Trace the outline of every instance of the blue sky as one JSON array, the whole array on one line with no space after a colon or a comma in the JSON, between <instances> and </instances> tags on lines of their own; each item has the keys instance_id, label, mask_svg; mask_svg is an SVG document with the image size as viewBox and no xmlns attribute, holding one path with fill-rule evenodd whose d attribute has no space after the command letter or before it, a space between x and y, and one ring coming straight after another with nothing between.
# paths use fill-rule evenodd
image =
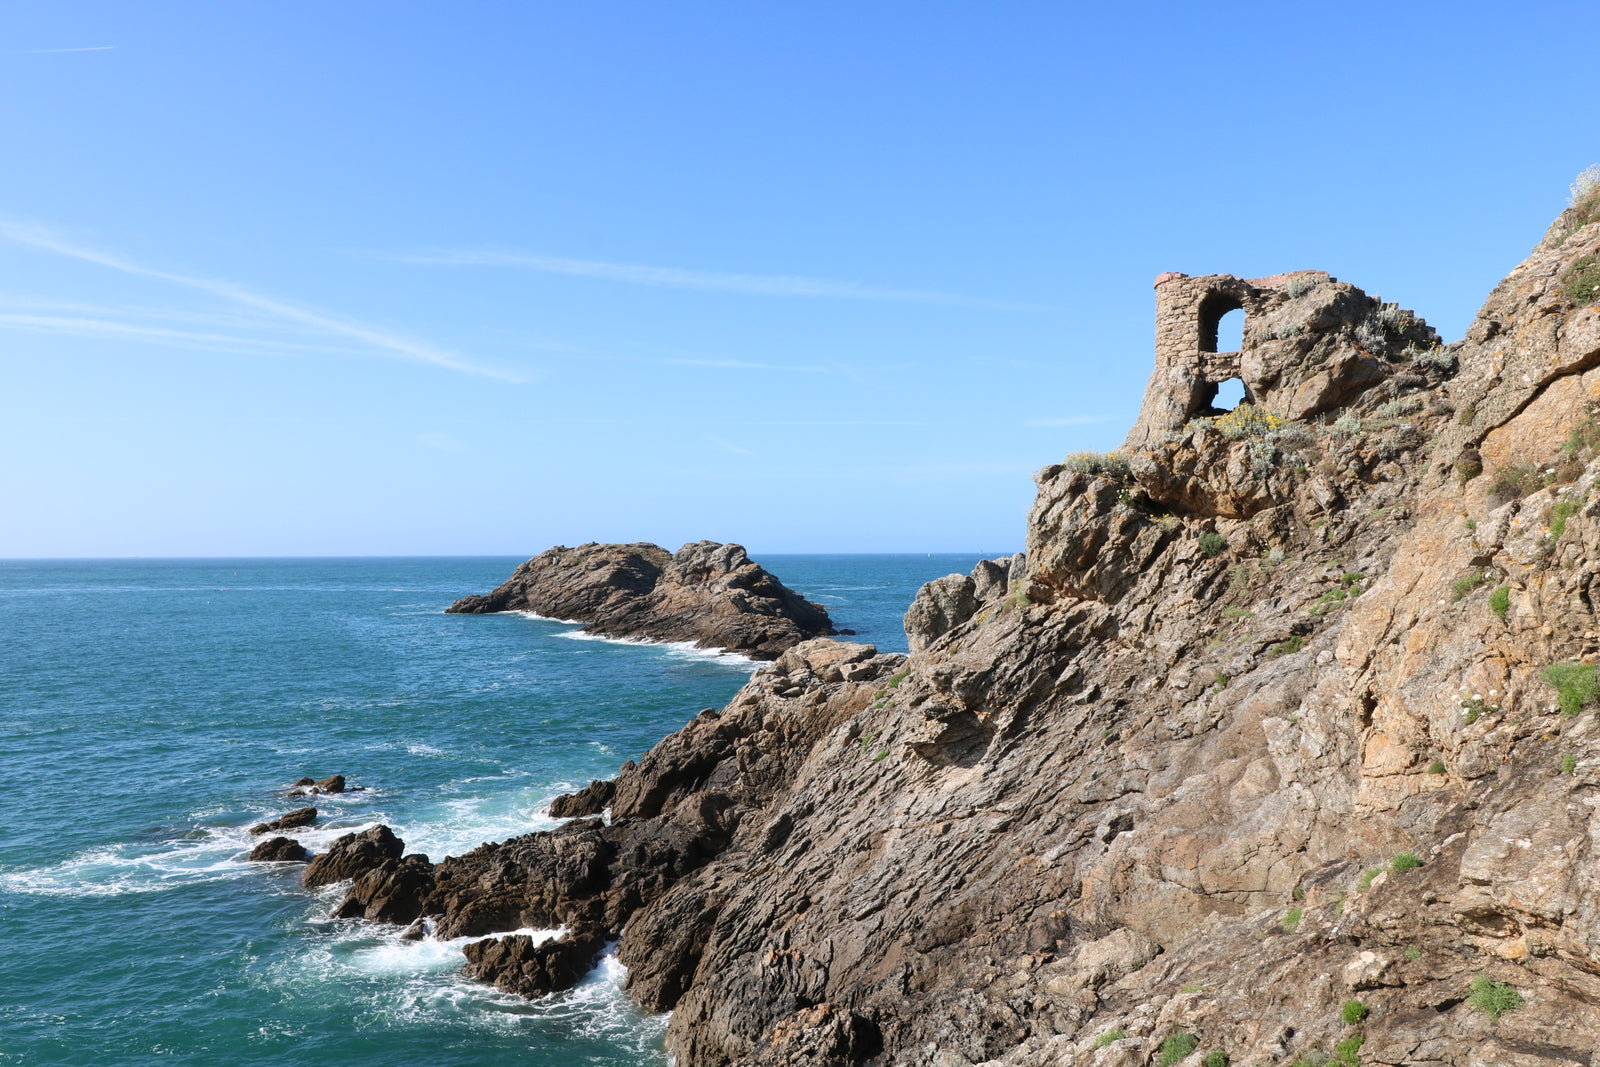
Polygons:
<instances>
[{"instance_id":1,"label":"blue sky","mask_svg":"<svg viewBox=\"0 0 1600 1067\"><path fill-rule=\"evenodd\" d=\"M1262 274L1318 267L1416 311L1455 339L1493 284L1539 239L1577 172L1600 159L1600 10L1591 4L1127 4L119 4L14 2L0 25L0 437L0 556L531 554L559 541L736 539L755 552L1012 550L1020 546L1033 471L1073 450L1113 448L1133 421L1151 361L1152 280L1158 272Z\"/></svg>"}]
</instances>

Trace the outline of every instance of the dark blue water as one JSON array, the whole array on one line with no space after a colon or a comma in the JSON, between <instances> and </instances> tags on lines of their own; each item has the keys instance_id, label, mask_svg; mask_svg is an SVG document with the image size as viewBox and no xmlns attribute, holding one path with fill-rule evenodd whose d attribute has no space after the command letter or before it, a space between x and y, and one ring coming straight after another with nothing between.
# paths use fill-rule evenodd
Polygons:
<instances>
[{"instance_id":1,"label":"dark blue water","mask_svg":"<svg viewBox=\"0 0 1600 1067\"><path fill-rule=\"evenodd\" d=\"M451 599L498 585L520 559L193 560L189 561L0 561L0 771L7 786L0 822L0 1064L219 1063L326 1064L659 1064L665 1018L642 1015L620 992L621 968L609 959L582 987L535 1003L503 995L460 978L460 943L400 942L395 928L327 918L343 890L301 891L297 871L244 863L250 824L300 805L282 795L295 778L340 773L366 791L315 799L322 818L305 840L315 849L341 834L382 821L433 859L554 823L542 813L553 796L613 771L707 706L721 706L744 682L751 663L685 649L581 639L573 626L516 616L445 616ZM979 556L771 556L760 561L882 650L905 649L900 617L919 584L977 561Z\"/></svg>"}]
</instances>

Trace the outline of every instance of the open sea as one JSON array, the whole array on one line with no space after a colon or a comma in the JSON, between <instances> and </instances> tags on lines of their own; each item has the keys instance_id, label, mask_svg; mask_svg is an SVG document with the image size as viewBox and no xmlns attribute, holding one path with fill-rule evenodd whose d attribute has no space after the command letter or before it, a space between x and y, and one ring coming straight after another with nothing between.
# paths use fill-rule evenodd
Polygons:
<instances>
[{"instance_id":1,"label":"open sea","mask_svg":"<svg viewBox=\"0 0 1600 1067\"><path fill-rule=\"evenodd\" d=\"M301 865L248 864L249 826L311 802L322 814L303 839L315 852L339 835L381 822L433 859L555 824L545 813L550 798L613 772L708 706L721 706L743 684L754 663L691 649L590 639L575 626L517 615L451 616L442 611L454 598L493 589L522 559L484 558L89 561L0 561L0 904L0 1064L495 1065L666 1064L661 1042L667 1017L642 1014L622 993L623 968L610 958L578 988L532 1003L462 979L460 943L400 942L399 928L328 918L344 889L301 890ZM906 650L900 618L921 582L972 567L981 555L765 556L758 561L881 650ZM293 780L339 773L364 791L306 801L284 797Z\"/></svg>"}]
</instances>

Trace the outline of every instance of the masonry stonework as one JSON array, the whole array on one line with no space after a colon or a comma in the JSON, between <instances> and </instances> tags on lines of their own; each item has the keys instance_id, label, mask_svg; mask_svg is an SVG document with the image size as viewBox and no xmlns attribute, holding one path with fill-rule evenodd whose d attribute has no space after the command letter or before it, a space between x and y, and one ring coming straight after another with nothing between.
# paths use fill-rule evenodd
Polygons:
<instances>
[{"instance_id":1,"label":"masonry stonework","mask_svg":"<svg viewBox=\"0 0 1600 1067\"><path fill-rule=\"evenodd\" d=\"M1219 413L1213 405L1219 384L1236 377L1243 383L1246 401L1290 419L1314 418L1347 402L1355 394L1385 379L1418 353L1438 346L1438 335L1412 312L1380 301L1322 271L1307 270L1250 279L1221 274L1193 277L1172 271L1155 280L1156 306L1155 364L1137 421L1124 447L1146 445L1183 426L1191 418ZM1217 326L1223 315L1238 308L1246 314L1240 350L1217 352Z\"/></svg>"}]
</instances>

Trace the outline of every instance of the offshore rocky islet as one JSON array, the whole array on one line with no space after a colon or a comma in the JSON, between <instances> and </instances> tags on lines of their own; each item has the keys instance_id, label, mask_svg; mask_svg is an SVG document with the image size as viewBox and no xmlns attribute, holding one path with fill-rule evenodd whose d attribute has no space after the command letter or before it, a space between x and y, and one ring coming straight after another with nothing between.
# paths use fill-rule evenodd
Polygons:
<instances>
[{"instance_id":1,"label":"offshore rocky islet","mask_svg":"<svg viewBox=\"0 0 1600 1067\"><path fill-rule=\"evenodd\" d=\"M434 864L377 840L338 913L409 923L442 937L564 924L568 936L539 946L512 934L473 945L468 967L505 988L544 992L618 936L630 993L647 1008L673 1010L666 1042L681 1065L1223 1064L1587 1064L1600 1036L1600 896L1594 859L1600 779L1592 688L1557 695L1544 668L1600 655L1593 591L1599 575L1600 308L1575 302L1564 281L1600 248L1600 227L1570 209L1489 297L1463 341L1442 347L1420 320L1323 274L1158 279L1158 362L1139 421L1118 457L1079 456L1041 470L1024 554L926 585L907 614L910 657L816 637L783 650L721 710L708 710L607 781L561 800L568 823ZM1235 302L1250 314L1240 353L1208 352L1206 330ZM1254 406L1207 416L1220 376L1240 376Z\"/></svg>"}]
</instances>

